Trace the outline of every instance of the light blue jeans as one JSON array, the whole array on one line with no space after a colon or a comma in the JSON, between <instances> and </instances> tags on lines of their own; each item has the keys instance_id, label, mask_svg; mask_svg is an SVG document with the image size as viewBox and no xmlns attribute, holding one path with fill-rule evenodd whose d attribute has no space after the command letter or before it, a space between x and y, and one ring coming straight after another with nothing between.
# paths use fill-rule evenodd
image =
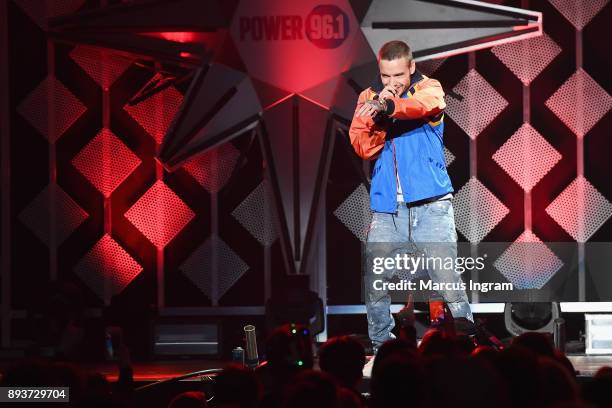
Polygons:
<instances>
[{"instance_id":1,"label":"light blue jeans","mask_svg":"<svg viewBox=\"0 0 612 408\"><path fill-rule=\"evenodd\" d=\"M455 228L454 211L450 200L439 200L415 206L409 206L400 202L396 214L374 213L368 234L366 249L366 258L369 263L382 246L394 245L398 252L406 252L406 248L411 248L427 257L433 257L445 259L449 257L455 259L457 255L457 234ZM373 279L388 281L397 274L397 270L390 270L380 274L365 273L364 278L364 289L369 335L375 350L384 342L395 337L391 332L395 324L390 311L391 297L387 290L374 289ZM473 322L473 317L465 290L442 290L438 292L445 301L454 317L464 317ZM430 267L412 276L414 278L428 274L433 283L461 283L461 276L453 269L444 268L433 262Z\"/></svg>"}]
</instances>

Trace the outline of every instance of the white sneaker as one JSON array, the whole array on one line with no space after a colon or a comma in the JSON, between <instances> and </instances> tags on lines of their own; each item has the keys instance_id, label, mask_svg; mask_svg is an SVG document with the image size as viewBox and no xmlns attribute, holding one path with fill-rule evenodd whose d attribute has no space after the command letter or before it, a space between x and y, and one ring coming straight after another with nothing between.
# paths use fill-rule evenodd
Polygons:
<instances>
[{"instance_id":1,"label":"white sneaker","mask_svg":"<svg viewBox=\"0 0 612 408\"><path fill-rule=\"evenodd\" d=\"M364 366L362 371L364 379L365 378L370 378L375 357L375 355L371 356L366 357L368 360Z\"/></svg>"}]
</instances>

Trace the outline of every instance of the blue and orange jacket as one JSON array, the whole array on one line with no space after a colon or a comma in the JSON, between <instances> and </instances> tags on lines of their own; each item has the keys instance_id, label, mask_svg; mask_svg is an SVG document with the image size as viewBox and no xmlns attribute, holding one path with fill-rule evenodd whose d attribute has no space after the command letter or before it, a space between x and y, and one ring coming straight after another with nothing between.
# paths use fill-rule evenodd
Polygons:
<instances>
[{"instance_id":1,"label":"blue and orange jacket","mask_svg":"<svg viewBox=\"0 0 612 408\"><path fill-rule=\"evenodd\" d=\"M393 110L383 121L375 121L369 117L353 117L349 133L352 146L360 157L367 160L377 159L372 174L370 194L372 210L376 212L393 213L397 212L397 174L401 184L404 201L408 203L441 196L454 191L445 164L443 138L443 111L446 106L444 99L444 92L439 82L424 76L417 71L412 77L409 89L403 96L391 98ZM372 88L368 88L359 95L355 114L366 100L370 100L377 94Z\"/></svg>"}]
</instances>

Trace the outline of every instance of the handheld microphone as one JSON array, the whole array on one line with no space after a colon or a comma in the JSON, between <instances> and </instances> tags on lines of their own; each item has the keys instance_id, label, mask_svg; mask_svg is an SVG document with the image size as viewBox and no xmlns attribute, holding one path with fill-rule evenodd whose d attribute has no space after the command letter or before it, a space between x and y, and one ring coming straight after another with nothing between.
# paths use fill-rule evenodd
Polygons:
<instances>
[{"instance_id":1,"label":"handheld microphone","mask_svg":"<svg viewBox=\"0 0 612 408\"><path fill-rule=\"evenodd\" d=\"M379 123L385 119L394 111L395 107L393 101L389 99L385 99L384 101L379 99L379 94L375 94L372 98L372 100L377 101L381 101L385 110L383 111L378 112L374 118L373 118L376 123Z\"/></svg>"}]
</instances>

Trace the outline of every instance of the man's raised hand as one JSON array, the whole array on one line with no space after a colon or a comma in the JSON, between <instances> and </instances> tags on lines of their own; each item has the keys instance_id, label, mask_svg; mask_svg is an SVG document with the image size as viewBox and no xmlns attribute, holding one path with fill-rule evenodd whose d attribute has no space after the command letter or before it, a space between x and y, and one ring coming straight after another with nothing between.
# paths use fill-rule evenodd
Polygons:
<instances>
[{"instance_id":1,"label":"man's raised hand","mask_svg":"<svg viewBox=\"0 0 612 408\"><path fill-rule=\"evenodd\" d=\"M383 100L388 99L395 97L396 97L396 92L395 88L390 85L388 85L380 92L379 97L379 99Z\"/></svg>"}]
</instances>

